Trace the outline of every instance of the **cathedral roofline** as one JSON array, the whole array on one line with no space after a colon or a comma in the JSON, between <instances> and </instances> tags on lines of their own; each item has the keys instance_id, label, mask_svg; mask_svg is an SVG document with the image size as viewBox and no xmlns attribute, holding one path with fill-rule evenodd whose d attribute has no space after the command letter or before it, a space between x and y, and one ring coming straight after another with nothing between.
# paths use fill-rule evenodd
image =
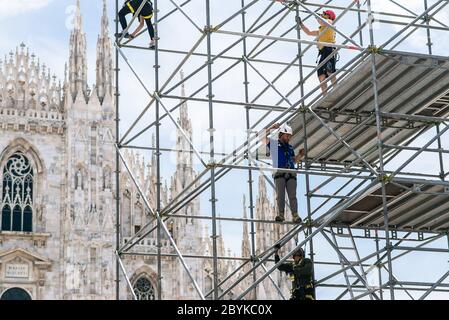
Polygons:
<instances>
[{"instance_id":1,"label":"cathedral roofline","mask_svg":"<svg viewBox=\"0 0 449 320\"><path fill-rule=\"evenodd\" d=\"M45 64L41 64L34 53L30 54L29 48L23 43L16 47L15 53L11 51L8 59L6 55L4 60L0 59L0 108L11 108L21 110L49 111L62 112L62 90L61 83Z\"/></svg>"}]
</instances>

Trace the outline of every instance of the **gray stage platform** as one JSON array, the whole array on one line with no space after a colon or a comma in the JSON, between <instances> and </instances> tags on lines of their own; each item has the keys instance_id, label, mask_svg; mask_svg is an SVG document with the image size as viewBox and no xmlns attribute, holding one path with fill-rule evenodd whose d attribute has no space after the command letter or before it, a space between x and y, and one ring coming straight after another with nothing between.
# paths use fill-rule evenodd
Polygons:
<instances>
[{"instance_id":1,"label":"gray stage platform","mask_svg":"<svg viewBox=\"0 0 449 320\"><path fill-rule=\"evenodd\" d=\"M422 115L443 118L449 115L449 57L440 57L391 52L376 55L380 106L383 113L390 113L412 115ZM352 73L348 75L325 97L316 103L313 108L339 135L344 136L359 123L374 113L374 99L372 81L371 60L369 56ZM308 140L309 159L320 162L348 163L357 158L331 135L314 116L306 112L306 125ZM374 119L369 125L362 125L344 140L364 156L365 160L372 164L378 162L378 153L375 148L378 141ZM384 123L383 136L385 144L400 145L430 123L418 121L411 122L388 117ZM298 114L291 122L294 134L292 142L296 150L304 145L304 129L303 114Z\"/></svg>"},{"instance_id":2,"label":"gray stage platform","mask_svg":"<svg viewBox=\"0 0 449 320\"><path fill-rule=\"evenodd\" d=\"M447 189L444 185L426 184L415 184L412 182L403 181L399 183L387 183L386 188L389 226L395 230L407 231L408 230L438 232L447 232L449 229L449 194ZM384 228L383 207L381 187L380 186L369 194L361 198L351 206L346 209L337 219L333 221L332 225L357 227L362 228Z\"/></svg>"}]
</instances>

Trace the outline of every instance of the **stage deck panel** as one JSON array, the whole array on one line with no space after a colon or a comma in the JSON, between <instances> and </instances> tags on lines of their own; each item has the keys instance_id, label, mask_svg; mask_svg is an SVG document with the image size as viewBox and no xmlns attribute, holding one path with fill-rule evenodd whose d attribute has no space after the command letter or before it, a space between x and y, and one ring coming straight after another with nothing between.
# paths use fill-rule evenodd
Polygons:
<instances>
[{"instance_id":1,"label":"stage deck panel","mask_svg":"<svg viewBox=\"0 0 449 320\"><path fill-rule=\"evenodd\" d=\"M449 58L432 56L389 52L384 54L376 54L376 65L378 84L378 99L381 112L409 115L423 115L441 118L445 118L449 113ZM374 95L372 81L372 59L368 56L353 72L348 75L326 96L312 106L313 110L335 131L370 164L377 163L379 156L376 146L378 141L375 123L375 112ZM310 113L306 113L306 123L308 150L309 158L315 162L329 162L343 164L354 161L356 157L349 149L344 146ZM385 144L400 145L415 135L424 128L428 128L429 123L423 122L416 122L412 124L407 120L388 118L382 131L382 137ZM296 150L304 146L304 127L303 114L299 114L289 123L293 128L294 135L292 139L292 143ZM373 117L368 124L359 126L356 121L363 121L369 114ZM356 115L363 115L358 120ZM331 112L334 116L330 117Z\"/></svg>"},{"instance_id":2,"label":"stage deck panel","mask_svg":"<svg viewBox=\"0 0 449 320\"><path fill-rule=\"evenodd\" d=\"M390 228L403 231L412 230L416 231L445 232L449 231L449 192L448 187L441 184L419 184L413 183L410 179L410 182L391 182L386 185L386 194L388 218ZM333 221L332 225L347 226L359 228L384 228L384 217L382 191L380 184L375 190L359 199L345 210Z\"/></svg>"}]
</instances>

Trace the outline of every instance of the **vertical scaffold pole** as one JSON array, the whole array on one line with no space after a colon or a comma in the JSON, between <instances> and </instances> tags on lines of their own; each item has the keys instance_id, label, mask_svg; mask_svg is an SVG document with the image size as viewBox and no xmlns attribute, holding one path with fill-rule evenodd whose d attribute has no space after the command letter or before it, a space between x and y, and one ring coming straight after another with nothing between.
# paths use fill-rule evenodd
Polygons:
<instances>
[{"instance_id":1,"label":"vertical scaffold pole","mask_svg":"<svg viewBox=\"0 0 449 320\"><path fill-rule=\"evenodd\" d=\"M386 186L383 157L383 143L380 108L378 96L377 74L376 65L376 51L373 27L374 18L371 6L371 0L367 0L368 12L368 20L370 40L372 63L372 77L374 100L376 119L376 125L378 141L379 163L379 171L378 178L381 183L383 212L385 233L387 257L388 261L389 282L388 285L390 289L390 299L395 300L394 291L394 285L391 254L392 248L389 232L389 224L386 194Z\"/></svg>"},{"instance_id":2,"label":"vertical scaffold pole","mask_svg":"<svg viewBox=\"0 0 449 320\"><path fill-rule=\"evenodd\" d=\"M427 13L424 17L426 25L429 26L426 28L427 36L427 43L429 55L432 55L432 44L430 28L429 29L430 21L430 17ZM426 12L428 9L428 1L426 0L424 0L424 8Z\"/></svg>"},{"instance_id":3,"label":"vertical scaffold pole","mask_svg":"<svg viewBox=\"0 0 449 320\"><path fill-rule=\"evenodd\" d=\"M116 166L115 173L116 177L115 186L115 199L116 213L115 217L116 247L116 252L118 252L120 245L120 199L120 160L118 151L116 151ZM115 102L116 106L115 115L115 121L116 129L115 127L116 143L119 148L120 123L119 112L119 99L120 95L119 90L119 54L118 49L119 48L115 47ZM120 268L119 257L116 256L116 300L120 300ZM115 3L115 30L116 36L119 31L118 20L119 2L116 0ZM115 42L118 38L116 37Z\"/></svg>"},{"instance_id":4,"label":"vertical scaffold pole","mask_svg":"<svg viewBox=\"0 0 449 320\"><path fill-rule=\"evenodd\" d=\"M376 258L378 262L377 270L378 272L379 289L380 299L383 300L384 300L383 296L382 279L382 271L380 255L379 251L380 249L379 243L380 241L378 235L378 230L375 230L375 240L377 256Z\"/></svg>"},{"instance_id":5,"label":"vertical scaffold pole","mask_svg":"<svg viewBox=\"0 0 449 320\"><path fill-rule=\"evenodd\" d=\"M436 130L438 137L438 145L439 153L438 151L439 158L440 172L439 174L442 181L446 180L445 179L445 175L443 159L441 137L439 136L440 134L440 124L436 124Z\"/></svg>"},{"instance_id":6,"label":"vertical scaffold pole","mask_svg":"<svg viewBox=\"0 0 449 320\"><path fill-rule=\"evenodd\" d=\"M358 21L358 25L360 29L359 35L360 41L360 46L363 47L363 31L361 27L362 26L361 11L360 13L361 6L360 1L357 0L357 2L356 4L358 12L357 11Z\"/></svg>"},{"instance_id":7,"label":"vertical scaffold pole","mask_svg":"<svg viewBox=\"0 0 449 320\"><path fill-rule=\"evenodd\" d=\"M156 203L156 210L159 215L161 212L161 163L160 158L161 154L160 141L160 104L159 99L156 99L155 109L156 127L156 175ZM154 0L154 16L155 34L154 32L155 40L155 62L154 66L155 72L155 92L159 95L159 53L158 20L158 0ZM157 296L158 301L162 299L162 277L161 236L162 231L161 228L161 222L158 218L157 223Z\"/></svg>"},{"instance_id":8,"label":"vertical scaffold pole","mask_svg":"<svg viewBox=\"0 0 449 320\"><path fill-rule=\"evenodd\" d=\"M253 187L253 172L250 168L248 171L248 181L249 203L250 219L254 220L254 210ZM251 221L250 225L251 247L251 253L253 268L257 260L254 259L256 255L255 232L255 226L254 221ZM247 104L249 103L249 90L248 71L248 67L246 59L243 60L244 74L245 102ZM251 124L250 121L250 110L251 108L248 104L245 108L246 112L246 127L248 140L250 137ZM246 34L246 12L242 10L242 32ZM251 167L252 165L250 150L250 144L248 143L247 153L248 157L248 166ZM243 54L246 58L247 54L247 42L246 38L243 38ZM257 280L256 270L254 268L253 277L253 283ZM255 287L253 294L253 297L256 301L257 297L257 290ZM245 6L245 0L241 0L241 5L243 9Z\"/></svg>"},{"instance_id":9,"label":"vertical scaffold pole","mask_svg":"<svg viewBox=\"0 0 449 320\"><path fill-rule=\"evenodd\" d=\"M218 300L218 287L219 281L218 281L217 238L216 202L215 187L215 167L214 132L213 99L213 90L212 83L213 79L212 74L212 50L211 37L212 29L210 13L210 0L206 0L206 26L205 30L207 33L207 41L208 87L209 115L209 124L210 146L211 182L211 200L210 198L212 215L212 233L213 255L213 267L214 295L213 293L214 300Z\"/></svg>"},{"instance_id":10,"label":"vertical scaffold pole","mask_svg":"<svg viewBox=\"0 0 449 320\"><path fill-rule=\"evenodd\" d=\"M303 63L302 54L302 43L298 42L297 46L299 78L300 84L300 90L301 98L305 96L304 83L304 77L302 63ZM308 170L309 169L308 156L308 146L306 120L306 110L304 102L303 102L301 107L303 111L302 110L303 128L304 139L305 159L305 169ZM311 199L310 180L310 176L306 171L305 175L306 193L306 197L307 217L310 222L312 220ZM313 238L309 242L309 254L310 258L314 263L314 255ZM301 41L301 35L300 28L296 27L297 39ZM312 233L312 229L311 224L307 229L306 233L306 237ZM297 5L296 8L296 17L299 17L299 10ZM312 281L315 281L314 277Z\"/></svg>"}]
</instances>

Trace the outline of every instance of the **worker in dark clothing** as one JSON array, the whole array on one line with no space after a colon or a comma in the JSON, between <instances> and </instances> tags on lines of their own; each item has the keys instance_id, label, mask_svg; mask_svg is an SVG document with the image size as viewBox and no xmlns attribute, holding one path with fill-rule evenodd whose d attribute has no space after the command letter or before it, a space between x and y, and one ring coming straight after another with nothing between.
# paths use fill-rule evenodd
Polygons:
<instances>
[{"instance_id":1,"label":"worker in dark clothing","mask_svg":"<svg viewBox=\"0 0 449 320\"><path fill-rule=\"evenodd\" d=\"M268 128L266 132L265 143L273 161L273 167L281 169L295 169L295 164L300 162L306 151L302 148L296 156L292 145L289 144L293 132L291 127L286 124L281 125L277 123ZM285 195L287 191L294 224L303 222L298 213L298 203L296 194L297 188L297 176L295 172L286 172L278 171L273 176L275 181L278 211L278 215L274 218L276 222L283 222L285 219ZM278 139L269 138L270 130L274 129L279 129Z\"/></svg>"},{"instance_id":2,"label":"worker in dark clothing","mask_svg":"<svg viewBox=\"0 0 449 320\"><path fill-rule=\"evenodd\" d=\"M140 23L136 30L132 34L126 33L124 36L126 38L134 38L140 32L144 25L146 23L150 36L151 40L150 44L150 48L155 48L155 34L153 25L151 19L153 16L153 8L152 4L150 0L127 0L118 14L120 23L124 31L128 27L127 23L126 16L131 13L134 15L138 10L144 1L145 3L139 14L138 18ZM121 32L118 37L122 36Z\"/></svg>"},{"instance_id":3,"label":"worker in dark clothing","mask_svg":"<svg viewBox=\"0 0 449 320\"><path fill-rule=\"evenodd\" d=\"M291 296L290 300L315 300L313 280L313 264L311 260L304 257L304 252L300 247L293 255L294 263L282 263L278 268L279 270L287 273L292 280ZM278 245L275 254L275 262L276 264L281 260L278 253L279 247Z\"/></svg>"}]
</instances>

